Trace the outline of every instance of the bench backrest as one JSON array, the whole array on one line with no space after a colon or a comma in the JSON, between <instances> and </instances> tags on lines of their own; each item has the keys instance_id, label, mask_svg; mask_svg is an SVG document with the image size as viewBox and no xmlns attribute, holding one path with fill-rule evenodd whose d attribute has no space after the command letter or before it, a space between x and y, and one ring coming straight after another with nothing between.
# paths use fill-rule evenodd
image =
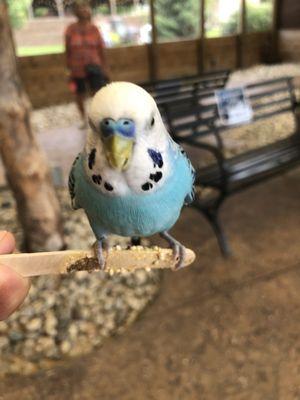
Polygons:
<instances>
[{"instance_id":1,"label":"bench backrest","mask_svg":"<svg viewBox=\"0 0 300 400\"><path fill-rule=\"evenodd\" d=\"M185 95L191 96L197 94L202 91L211 89L211 90L224 87L228 79L230 71L228 70L223 70L221 71L217 71L200 75L188 76L184 77L145 83L140 85L145 89L154 97L159 106L162 104L174 99L175 95L177 99L181 99Z\"/></svg>"},{"instance_id":2,"label":"bench backrest","mask_svg":"<svg viewBox=\"0 0 300 400\"><path fill-rule=\"evenodd\" d=\"M170 131L176 140L181 141L190 141L210 134L221 133L239 125L223 125L220 121L218 113L217 103L214 90L208 93L203 93L197 96L188 96L183 100L176 100L169 102L165 112L165 117L169 126ZM295 116L296 100L293 84L293 78L287 77L264 81L248 85L244 87L245 92L250 102L253 112L253 118L251 123L262 119L271 118L283 113L290 112Z\"/></svg>"}]
</instances>

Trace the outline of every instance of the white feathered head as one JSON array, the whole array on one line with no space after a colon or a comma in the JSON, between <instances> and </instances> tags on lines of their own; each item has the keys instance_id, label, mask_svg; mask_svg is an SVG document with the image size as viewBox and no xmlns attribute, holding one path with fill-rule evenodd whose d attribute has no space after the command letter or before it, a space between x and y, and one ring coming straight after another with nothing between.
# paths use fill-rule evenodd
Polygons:
<instances>
[{"instance_id":1,"label":"white feathered head","mask_svg":"<svg viewBox=\"0 0 300 400\"><path fill-rule=\"evenodd\" d=\"M92 101L89 114L89 121L94 135L99 135L102 142L104 151L107 159L111 167L121 170L126 169L130 160L135 146L142 142L146 141L159 147L165 144L168 134L164 126L160 113L152 96L139 86L128 82L114 82L104 87L97 92Z\"/></svg>"}]
</instances>

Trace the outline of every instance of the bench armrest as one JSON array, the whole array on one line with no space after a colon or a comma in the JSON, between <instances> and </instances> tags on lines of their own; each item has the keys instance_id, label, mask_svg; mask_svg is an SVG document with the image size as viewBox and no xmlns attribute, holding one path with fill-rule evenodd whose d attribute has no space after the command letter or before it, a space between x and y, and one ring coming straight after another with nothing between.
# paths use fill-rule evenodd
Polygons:
<instances>
[{"instance_id":1,"label":"bench armrest","mask_svg":"<svg viewBox=\"0 0 300 400\"><path fill-rule=\"evenodd\" d=\"M193 140L188 139L190 138L182 138L181 137L180 142L185 143L194 147L196 147L200 149L208 151L213 154L220 171L222 184L220 188L222 194L226 194L227 190L228 176L228 172L226 164L226 160L224 156L223 152L219 147L206 143L200 142L196 142Z\"/></svg>"}]
</instances>

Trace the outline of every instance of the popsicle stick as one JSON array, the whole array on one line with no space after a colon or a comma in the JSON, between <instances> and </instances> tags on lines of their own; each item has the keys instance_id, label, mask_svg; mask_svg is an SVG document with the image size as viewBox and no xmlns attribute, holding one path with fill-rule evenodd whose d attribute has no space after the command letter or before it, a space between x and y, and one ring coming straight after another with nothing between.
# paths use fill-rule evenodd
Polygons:
<instances>
[{"instance_id":1,"label":"popsicle stick","mask_svg":"<svg viewBox=\"0 0 300 400\"><path fill-rule=\"evenodd\" d=\"M25 277L29 277L52 274L63 274L83 270L90 271L99 270L99 266L93 250L81 251L83 250L67 250L67 251L13 254L0 256L0 265L3 264L9 266L21 275ZM106 266L105 270L111 274L132 271L139 269L151 269L174 268L175 263L171 249L165 249L157 247L149 248L138 246L133 246L129 249L120 249L119 247L113 248L106 253ZM185 266L190 265L195 259L195 253L191 250L186 248L186 253Z\"/></svg>"}]
</instances>

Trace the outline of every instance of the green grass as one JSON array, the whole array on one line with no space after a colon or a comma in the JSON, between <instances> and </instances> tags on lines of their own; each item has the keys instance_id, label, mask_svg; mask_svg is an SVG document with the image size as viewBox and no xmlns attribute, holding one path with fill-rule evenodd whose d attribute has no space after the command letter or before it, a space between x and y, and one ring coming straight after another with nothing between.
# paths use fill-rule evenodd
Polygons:
<instances>
[{"instance_id":1,"label":"green grass","mask_svg":"<svg viewBox=\"0 0 300 400\"><path fill-rule=\"evenodd\" d=\"M39 55L52 54L63 53L64 51L64 45L60 44L62 45L56 45L36 46L31 46L19 47L17 50L17 55L21 57L24 56L32 56Z\"/></svg>"},{"instance_id":2,"label":"green grass","mask_svg":"<svg viewBox=\"0 0 300 400\"><path fill-rule=\"evenodd\" d=\"M222 31L220 27L216 27L206 31L206 37L209 38L215 38L225 36L222 33Z\"/></svg>"}]
</instances>

